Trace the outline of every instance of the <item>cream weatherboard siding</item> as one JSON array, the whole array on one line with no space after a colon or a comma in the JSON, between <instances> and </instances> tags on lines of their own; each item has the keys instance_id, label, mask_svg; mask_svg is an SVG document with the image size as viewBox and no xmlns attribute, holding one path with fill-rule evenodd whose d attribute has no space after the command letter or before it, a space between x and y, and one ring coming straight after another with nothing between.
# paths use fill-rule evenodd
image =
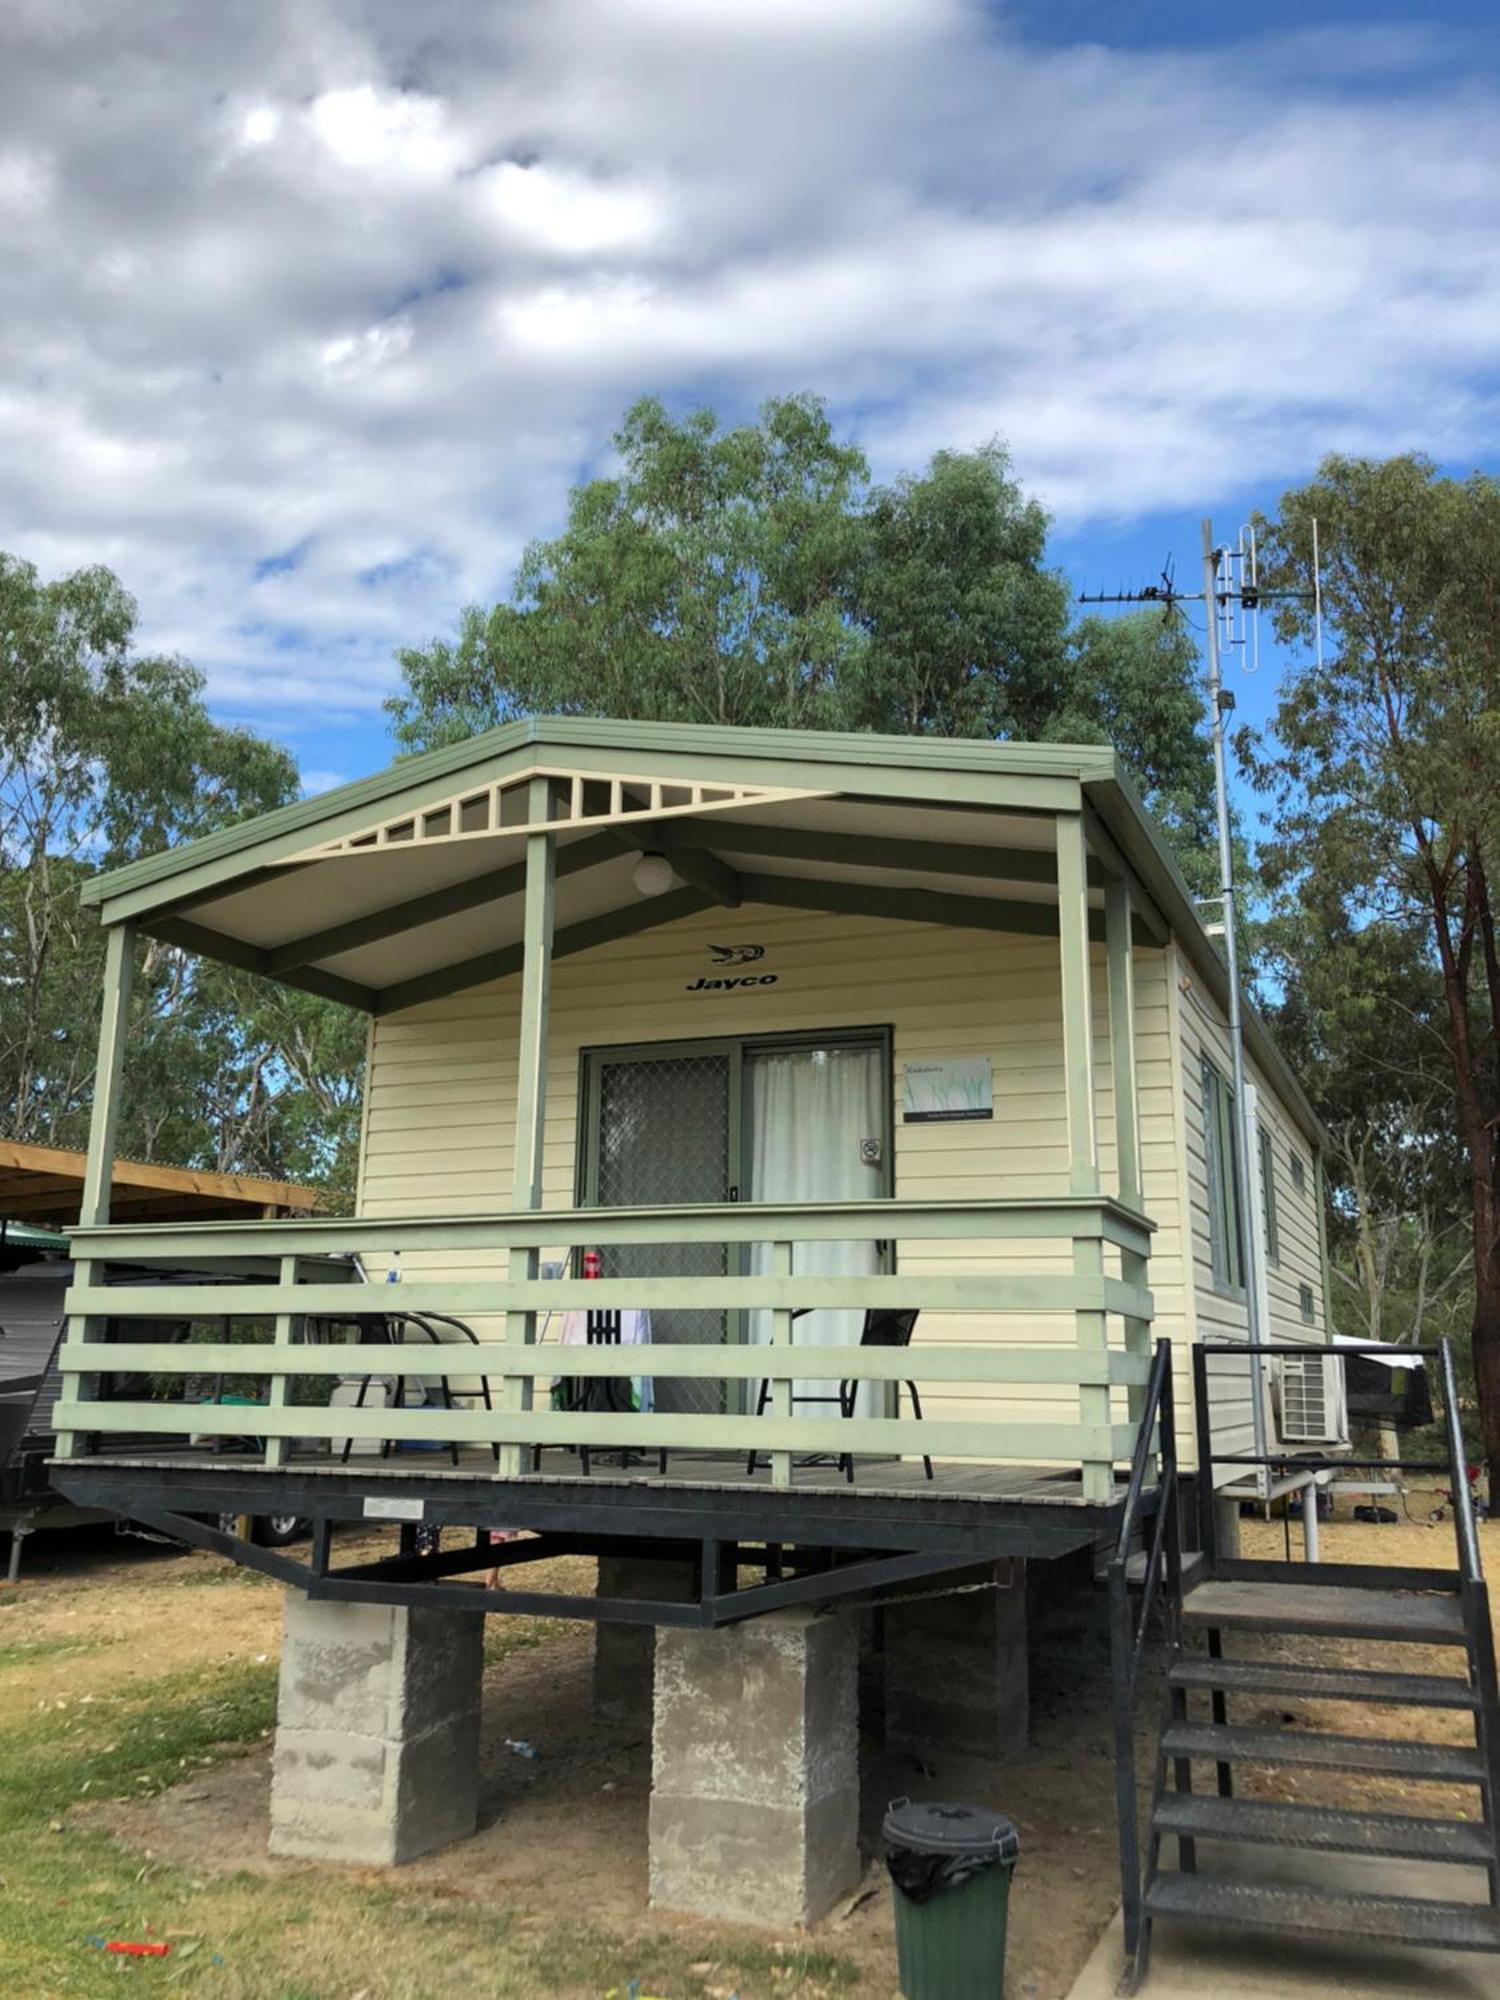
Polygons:
<instances>
[{"instance_id":1,"label":"cream weatherboard siding","mask_svg":"<svg viewBox=\"0 0 1500 2000\"><path fill-rule=\"evenodd\" d=\"M1252 1061L1246 1072L1258 1095L1258 1125L1270 1138L1278 1244L1278 1257L1268 1265L1269 1340L1321 1343L1328 1339L1313 1149ZM1215 1279L1212 1254L1202 1061L1206 1054L1226 1080L1231 1076L1231 1046L1224 1015L1180 959L1175 974L1180 1031L1187 1191L1193 1254L1193 1305L1199 1337L1207 1341L1247 1339L1247 1311L1243 1291L1227 1292ZM1254 1452L1248 1365L1237 1360L1219 1362L1212 1367L1215 1448L1230 1452ZM1293 1182L1292 1156L1303 1161L1304 1184L1300 1191ZM1301 1287L1311 1292L1312 1319L1302 1317ZM1190 1421L1191 1379L1182 1375L1178 1401L1187 1396ZM1236 1478L1233 1469L1223 1468L1215 1476L1221 1485ZM1258 1140L1251 1137L1258 1172Z\"/></svg>"},{"instance_id":2,"label":"cream weatherboard siding","mask_svg":"<svg viewBox=\"0 0 1500 2000\"><path fill-rule=\"evenodd\" d=\"M895 1194L907 1199L1061 1195L1068 1190L1057 945L1054 940L750 907L702 914L556 963L552 975L543 1206L564 1210L575 1202L581 1050L594 1046L889 1026L893 1044ZM480 1213L509 1206L514 1136L519 987L513 978L377 1020L372 1038L358 1208L364 1218ZM1136 950L1137 1068L1146 1210L1158 1224L1150 1270L1159 1331L1185 1342L1191 1325L1178 1137L1181 1121L1166 952ZM988 1054L994 1067L994 1120L905 1126L900 1118L903 1065L910 1059ZM898 1243L897 1261L903 1272L1013 1270L1066 1273L1071 1263L1067 1244L976 1243ZM946 1343L1073 1344L1072 1317L925 1313L916 1338ZM1076 1401L1062 1391L1017 1389L1002 1399L935 1385L923 1403L932 1416L1004 1415L1023 1405L1040 1419L1076 1417ZM1104 1188L1116 1186L1104 953L1094 949L1097 1121ZM710 943L763 943L774 986L691 991L695 980L714 976ZM499 1274L498 1265L405 1256L394 1231L388 1260L406 1270L476 1278Z\"/></svg>"}]
</instances>

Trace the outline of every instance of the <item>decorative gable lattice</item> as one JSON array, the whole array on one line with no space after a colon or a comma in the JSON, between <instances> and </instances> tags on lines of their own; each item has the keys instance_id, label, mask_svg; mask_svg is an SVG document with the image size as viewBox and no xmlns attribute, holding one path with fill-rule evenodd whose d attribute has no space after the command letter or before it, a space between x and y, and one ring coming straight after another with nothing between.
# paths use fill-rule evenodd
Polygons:
<instances>
[{"instance_id":1,"label":"decorative gable lattice","mask_svg":"<svg viewBox=\"0 0 1500 2000\"><path fill-rule=\"evenodd\" d=\"M286 865L299 865L331 858L383 852L392 848L521 836L538 831L595 830L769 804L828 797L828 792L749 785L714 784L539 767L478 787L470 787L414 812L410 811L287 857ZM535 822L530 816L532 780L539 777L549 780L546 815Z\"/></svg>"}]
</instances>

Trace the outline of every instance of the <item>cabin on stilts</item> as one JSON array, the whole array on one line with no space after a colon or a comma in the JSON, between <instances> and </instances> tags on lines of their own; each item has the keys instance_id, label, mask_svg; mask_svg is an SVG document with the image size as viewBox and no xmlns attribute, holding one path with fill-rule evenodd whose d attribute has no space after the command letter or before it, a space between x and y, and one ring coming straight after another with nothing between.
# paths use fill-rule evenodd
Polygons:
<instances>
[{"instance_id":1,"label":"cabin on stilts","mask_svg":"<svg viewBox=\"0 0 1500 2000\"><path fill-rule=\"evenodd\" d=\"M597 1620L601 1700L656 1704L651 1893L661 1904L781 1922L815 1918L851 1883L855 1609L887 1602L887 1724L919 1749L953 1736L1000 1755L1025 1737L1027 1567L1091 1553L1112 1562L1127 1530L1155 1588L1176 1564L1177 1499L1245 1478L1234 1458L1265 1454L1266 1367L1232 1352L1215 1371L1212 1479L1202 1472L1191 1379L1194 1344L1245 1342L1248 1287L1261 1285L1265 1341L1321 1348L1329 1337L1318 1124L1287 1062L1252 1015L1246 1032L1258 1171L1248 1188L1234 1158L1224 963L1169 852L1108 749L542 718L517 722L111 873L90 888L109 939L98 1074L51 1476L70 1495L228 1552L289 1584L288 1654L320 1671L283 1673L272 1834L282 1852L394 1861L472 1829L480 1613L547 1612ZM370 1021L355 1215L165 1224L111 1213L108 1179L138 933L362 1010ZM314 1524L306 1556L261 1548L207 1521L275 1512ZM596 1593L559 1598L526 1584L534 1560L566 1552L598 1559ZM799 1782L768 1791L757 1748L797 1741ZM249 1408L204 1401L199 1384L222 1369L253 1379ZM388 1552L341 1560L336 1525L382 1526ZM189 1316L189 1339L143 1339L137 1322ZM355 1640L384 1697L340 1677ZM372 1733L383 1745L379 1783L350 1751ZM939 1593L983 1577L960 1620ZM124 1291L104 1281L121 1264L146 1277Z\"/></svg>"}]
</instances>

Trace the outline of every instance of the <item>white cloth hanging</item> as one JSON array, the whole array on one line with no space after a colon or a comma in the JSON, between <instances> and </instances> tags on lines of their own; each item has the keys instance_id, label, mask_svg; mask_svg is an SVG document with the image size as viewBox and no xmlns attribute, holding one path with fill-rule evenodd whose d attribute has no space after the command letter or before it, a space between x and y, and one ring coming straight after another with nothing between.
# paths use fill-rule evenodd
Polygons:
<instances>
[{"instance_id":1,"label":"white cloth hanging","mask_svg":"<svg viewBox=\"0 0 1500 2000\"><path fill-rule=\"evenodd\" d=\"M757 1051L749 1053L750 1199L756 1202L800 1202L872 1199L884 1193L881 1153L884 1130L885 1063L880 1049L837 1046ZM879 1272L879 1248L873 1241L798 1242L793 1251L793 1275L864 1276ZM795 1345L858 1345L865 1320L861 1310L817 1309L794 1321L792 1335ZM749 1313L748 1339L767 1345L772 1331L771 1313L763 1309ZM855 1398L857 1415L881 1414L878 1387L863 1385ZM836 1395L838 1382L808 1379L794 1382L794 1394ZM761 1275L771 1270L772 1246L763 1243L752 1248L751 1271ZM835 1403L798 1406L797 1416L837 1418ZM752 1410L760 1384L751 1383Z\"/></svg>"}]
</instances>

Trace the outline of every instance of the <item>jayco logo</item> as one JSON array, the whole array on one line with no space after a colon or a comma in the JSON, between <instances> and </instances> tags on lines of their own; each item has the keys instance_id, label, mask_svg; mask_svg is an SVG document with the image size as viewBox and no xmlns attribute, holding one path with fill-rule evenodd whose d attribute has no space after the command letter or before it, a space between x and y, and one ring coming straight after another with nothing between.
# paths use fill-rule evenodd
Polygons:
<instances>
[{"instance_id":1,"label":"jayco logo","mask_svg":"<svg viewBox=\"0 0 1500 2000\"><path fill-rule=\"evenodd\" d=\"M778 974L763 972L759 973L745 973L724 977L701 977L687 986L688 992L707 991L728 992L737 989L768 986L778 983ZM708 948L714 965L722 967L753 965L764 958L766 948L759 944L728 945L710 944Z\"/></svg>"}]
</instances>

